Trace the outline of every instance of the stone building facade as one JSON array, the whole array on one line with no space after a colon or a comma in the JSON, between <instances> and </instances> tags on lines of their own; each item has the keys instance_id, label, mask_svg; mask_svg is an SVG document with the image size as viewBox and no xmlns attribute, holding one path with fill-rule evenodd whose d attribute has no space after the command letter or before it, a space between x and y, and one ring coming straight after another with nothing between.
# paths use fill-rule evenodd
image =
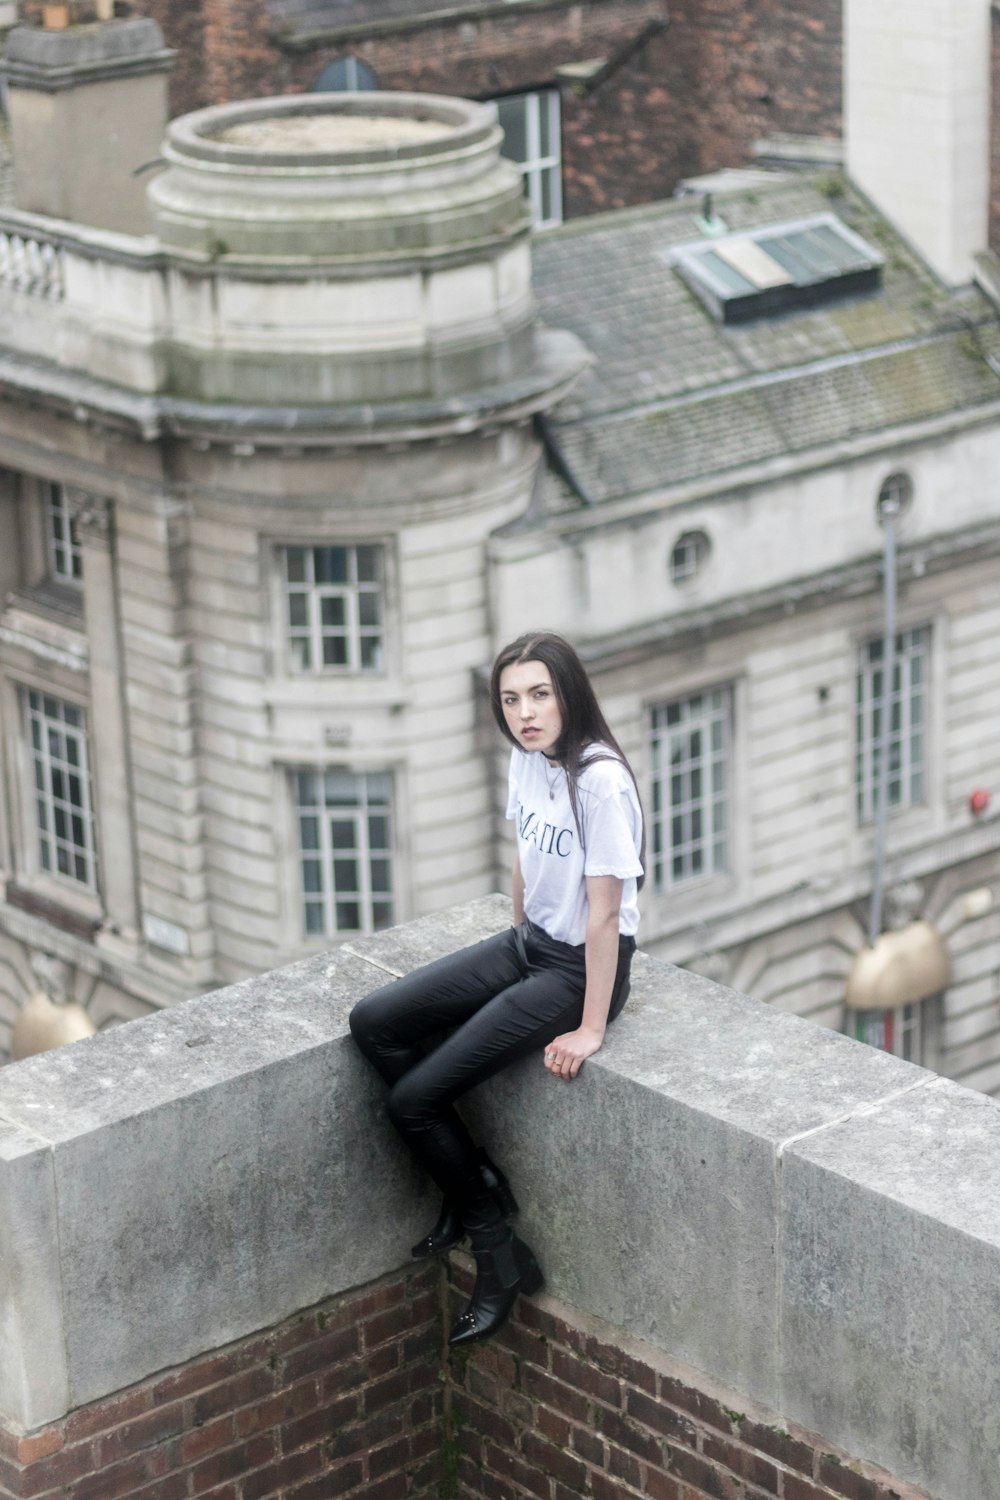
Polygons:
<instances>
[{"instance_id":1,"label":"stone building facade","mask_svg":"<svg viewBox=\"0 0 1000 1500\"><path fill-rule=\"evenodd\" d=\"M504 884L509 855L496 797L502 770L482 702L482 672L497 645L531 624L560 628L580 645L639 773L652 827L643 932L645 946L830 1026L847 1028L986 1090L1000 1089L995 864L1000 828L987 794L998 787L995 573L1000 514L991 483L1000 433L1000 346L994 302L967 277L948 284L839 173L730 173L682 198L564 226L529 243L528 213L490 106L390 93L328 94L224 107L175 120L148 192L150 218L129 234L14 208L3 212L2 495L3 869L1 1022L5 1047L48 952L62 967L54 984L102 1025ZM866 939L882 682L884 505L898 506L899 574L886 883L890 923L930 920L949 952L950 983L906 1006L844 1012L848 974ZM45 65L31 45L9 82L30 89ZM154 23L108 22L107 38L143 35L162 53Z\"/></svg>"}]
</instances>

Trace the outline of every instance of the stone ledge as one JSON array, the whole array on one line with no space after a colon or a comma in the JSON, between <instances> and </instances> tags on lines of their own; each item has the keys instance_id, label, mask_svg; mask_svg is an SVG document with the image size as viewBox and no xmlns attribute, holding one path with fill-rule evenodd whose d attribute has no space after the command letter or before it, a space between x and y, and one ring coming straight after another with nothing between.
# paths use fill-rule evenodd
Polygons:
<instances>
[{"instance_id":1,"label":"stone ledge","mask_svg":"<svg viewBox=\"0 0 1000 1500\"><path fill-rule=\"evenodd\" d=\"M988 1494L994 1481L1000 1405L998 1278L1000 1271L1000 1111L993 1100L639 954L629 1006L580 1080L567 1087L529 1059L475 1093L468 1110L516 1180L524 1231L542 1257L553 1297L649 1343L731 1390L945 1500ZM353 1001L379 982L504 926L509 907L499 895L456 908L196 1000L0 1072L0 1258L9 1292L0 1320L0 1417L26 1430L398 1267L434 1203L382 1118L380 1090L350 1043L345 1020Z\"/></svg>"}]
</instances>

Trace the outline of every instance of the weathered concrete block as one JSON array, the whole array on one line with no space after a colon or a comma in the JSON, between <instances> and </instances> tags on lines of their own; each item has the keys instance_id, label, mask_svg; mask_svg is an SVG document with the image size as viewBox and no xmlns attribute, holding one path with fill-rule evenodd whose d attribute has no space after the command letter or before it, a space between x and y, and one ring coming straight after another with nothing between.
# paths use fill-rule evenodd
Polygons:
<instances>
[{"instance_id":1,"label":"weathered concrete block","mask_svg":"<svg viewBox=\"0 0 1000 1500\"><path fill-rule=\"evenodd\" d=\"M69 1409L68 1363L62 1340L61 1280L55 1179L52 1158L45 1141L32 1131L7 1121L0 1106L0 1282L4 1288L0 1304L0 1413L15 1413L26 1428L43 1423L53 1413Z\"/></svg>"},{"instance_id":2,"label":"weathered concrete block","mask_svg":"<svg viewBox=\"0 0 1000 1500\"><path fill-rule=\"evenodd\" d=\"M819 1432L835 1431L848 1448L857 1439L860 1452L878 1450L894 1473L943 1496L988 1496L996 1493L1000 1429L1000 1305L996 1292L1000 1250L1000 1113L994 1101L940 1078L928 1078L925 1084L789 1147L781 1159L782 1214L778 1250L782 1294L783 1412Z\"/></svg>"}]
</instances>

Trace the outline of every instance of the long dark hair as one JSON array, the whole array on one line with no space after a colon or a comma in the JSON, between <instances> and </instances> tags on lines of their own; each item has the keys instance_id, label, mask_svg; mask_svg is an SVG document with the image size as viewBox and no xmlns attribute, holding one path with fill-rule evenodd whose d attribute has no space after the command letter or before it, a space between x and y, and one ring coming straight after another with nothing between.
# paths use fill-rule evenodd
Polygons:
<instances>
[{"instance_id":1,"label":"long dark hair","mask_svg":"<svg viewBox=\"0 0 1000 1500\"><path fill-rule=\"evenodd\" d=\"M537 660L548 668L562 721L562 732L552 757L560 762L566 771L570 801L581 842L583 837L579 806L578 779L585 765L603 759L619 761L629 773L641 805L636 777L626 756L606 721L583 663L571 644L555 632L541 630L523 634L501 650L494 661L490 681L490 703L495 720L503 736L518 749L524 750L507 724L501 698L500 677L507 667ZM645 870L645 819L643 815L640 862ZM638 889L642 888L644 875L638 879Z\"/></svg>"}]
</instances>

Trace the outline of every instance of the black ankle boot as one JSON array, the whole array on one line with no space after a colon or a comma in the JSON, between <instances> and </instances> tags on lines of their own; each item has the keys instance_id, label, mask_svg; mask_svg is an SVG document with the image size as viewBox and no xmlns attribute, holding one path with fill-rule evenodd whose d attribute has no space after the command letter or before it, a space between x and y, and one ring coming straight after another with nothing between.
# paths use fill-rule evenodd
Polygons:
<instances>
[{"instance_id":1,"label":"black ankle boot","mask_svg":"<svg viewBox=\"0 0 1000 1500\"><path fill-rule=\"evenodd\" d=\"M494 1199L502 1215L506 1218L514 1217L519 1211L519 1206L510 1187L509 1181L499 1167L492 1161L481 1147L477 1152L480 1168L480 1175L486 1188Z\"/></svg>"},{"instance_id":2,"label":"black ankle boot","mask_svg":"<svg viewBox=\"0 0 1000 1500\"><path fill-rule=\"evenodd\" d=\"M465 1233L458 1210L446 1197L442 1202L438 1220L433 1229L411 1248L411 1257L421 1259L445 1253L463 1240ZM518 1213L519 1207L505 1175L490 1159L484 1150L479 1149L477 1153L480 1175L485 1188L495 1203L500 1214L506 1219Z\"/></svg>"},{"instance_id":3,"label":"black ankle boot","mask_svg":"<svg viewBox=\"0 0 1000 1500\"><path fill-rule=\"evenodd\" d=\"M445 1253L461 1242L465 1235L459 1212L447 1199L443 1199L438 1220L430 1232L411 1248L411 1257L421 1259Z\"/></svg>"},{"instance_id":4,"label":"black ankle boot","mask_svg":"<svg viewBox=\"0 0 1000 1500\"><path fill-rule=\"evenodd\" d=\"M476 1282L470 1302L451 1330L448 1342L453 1346L460 1346L488 1338L498 1331L506 1321L519 1293L530 1294L539 1290L545 1282L542 1271L530 1248L515 1236L505 1223L494 1230L476 1234L473 1247L476 1263Z\"/></svg>"}]
</instances>

